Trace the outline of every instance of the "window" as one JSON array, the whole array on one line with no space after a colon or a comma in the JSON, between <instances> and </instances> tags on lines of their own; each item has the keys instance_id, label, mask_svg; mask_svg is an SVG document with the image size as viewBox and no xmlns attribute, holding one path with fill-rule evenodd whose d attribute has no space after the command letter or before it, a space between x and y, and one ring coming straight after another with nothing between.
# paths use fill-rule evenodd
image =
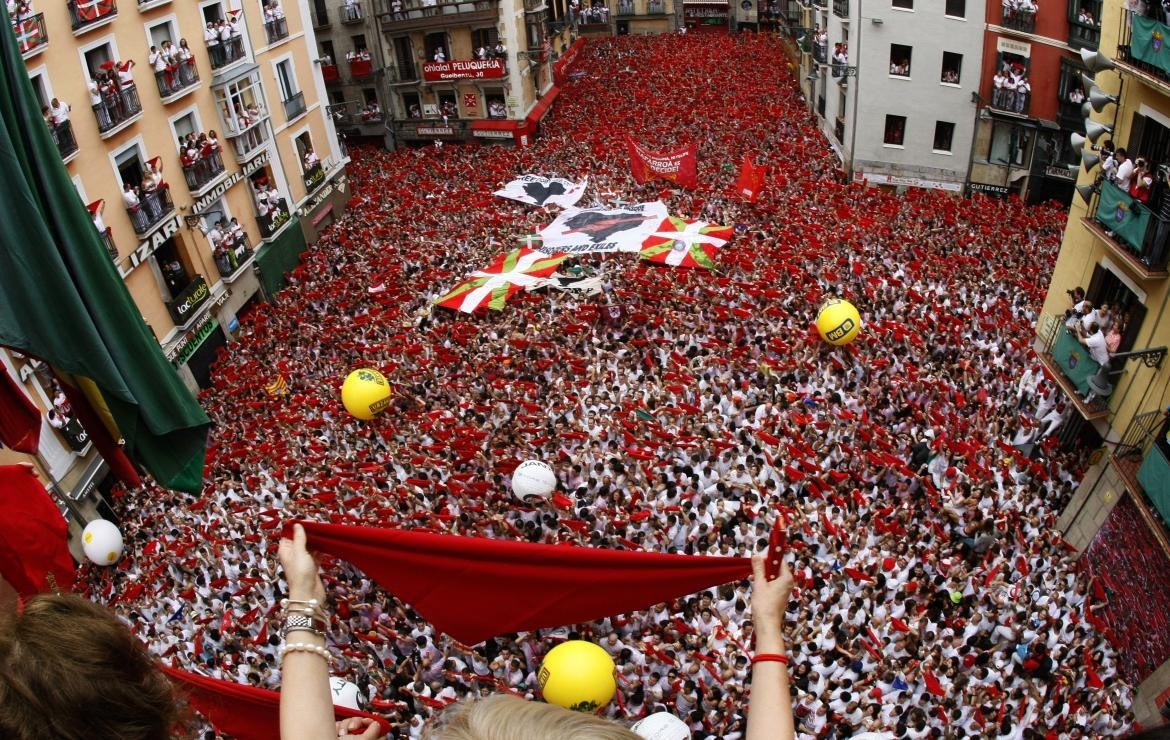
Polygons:
<instances>
[{"instance_id":1,"label":"window","mask_svg":"<svg viewBox=\"0 0 1170 740\"><path fill-rule=\"evenodd\" d=\"M1023 166L1026 160L1028 150L1031 142L1032 130L1012 124L996 122L993 127L988 157L988 161L993 164L1017 166Z\"/></svg>"},{"instance_id":2,"label":"window","mask_svg":"<svg viewBox=\"0 0 1170 740\"><path fill-rule=\"evenodd\" d=\"M46 78L43 72L30 75L30 80L39 103L42 108L49 105L50 99L46 86Z\"/></svg>"},{"instance_id":3,"label":"window","mask_svg":"<svg viewBox=\"0 0 1170 740\"><path fill-rule=\"evenodd\" d=\"M422 113L421 102L418 94L413 92L403 92L401 96L404 111L409 118L422 118Z\"/></svg>"},{"instance_id":4,"label":"window","mask_svg":"<svg viewBox=\"0 0 1170 740\"><path fill-rule=\"evenodd\" d=\"M499 88L492 88L484 91L487 108L487 114L489 118L502 119L507 117L507 112L505 98L503 90Z\"/></svg>"},{"instance_id":5,"label":"window","mask_svg":"<svg viewBox=\"0 0 1170 740\"><path fill-rule=\"evenodd\" d=\"M472 49L477 50L481 48L486 49L492 49L496 44L498 40L498 33L495 27L478 29L473 30L471 34L472 44Z\"/></svg>"},{"instance_id":6,"label":"window","mask_svg":"<svg viewBox=\"0 0 1170 740\"><path fill-rule=\"evenodd\" d=\"M110 43L106 43L98 46L85 52L84 55L87 71L91 79L97 78L101 74L107 69L111 68L116 58L115 53Z\"/></svg>"},{"instance_id":7,"label":"window","mask_svg":"<svg viewBox=\"0 0 1170 740\"><path fill-rule=\"evenodd\" d=\"M282 101L290 101L299 91L297 90L290 60L284 60L277 63L275 69L277 78L281 93Z\"/></svg>"},{"instance_id":8,"label":"window","mask_svg":"<svg viewBox=\"0 0 1170 740\"><path fill-rule=\"evenodd\" d=\"M440 115L449 118L457 118L459 114L456 94L454 90L441 90L436 92Z\"/></svg>"},{"instance_id":9,"label":"window","mask_svg":"<svg viewBox=\"0 0 1170 740\"><path fill-rule=\"evenodd\" d=\"M173 43L175 36L172 23L169 20L149 27L148 33L150 40L150 44L156 46L162 46L164 42L169 41Z\"/></svg>"},{"instance_id":10,"label":"window","mask_svg":"<svg viewBox=\"0 0 1170 740\"><path fill-rule=\"evenodd\" d=\"M963 55L961 54L949 52L943 52L941 76L941 82L947 84L960 84Z\"/></svg>"},{"instance_id":11,"label":"window","mask_svg":"<svg viewBox=\"0 0 1170 740\"><path fill-rule=\"evenodd\" d=\"M376 90L373 88L363 88L362 91L363 97L366 104L377 103L378 100Z\"/></svg>"},{"instance_id":12,"label":"window","mask_svg":"<svg viewBox=\"0 0 1170 740\"><path fill-rule=\"evenodd\" d=\"M172 123L176 141L182 140L192 133L198 133L200 129L194 112L190 112L174 120Z\"/></svg>"},{"instance_id":13,"label":"window","mask_svg":"<svg viewBox=\"0 0 1170 740\"><path fill-rule=\"evenodd\" d=\"M991 107L1020 114L1027 114L1029 110L1031 89L1029 80L1030 58L1025 56L1000 51L997 62L996 71L992 83Z\"/></svg>"},{"instance_id":14,"label":"window","mask_svg":"<svg viewBox=\"0 0 1170 740\"><path fill-rule=\"evenodd\" d=\"M449 53L450 49L445 32L436 32L427 34L424 41L424 45L427 61L436 60L437 52L441 49L445 58L450 59Z\"/></svg>"},{"instance_id":15,"label":"window","mask_svg":"<svg viewBox=\"0 0 1170 740\"><path fill-rule=\"evenodd\" d=\"M897 44L891 44L890 49L890 74L894 76L905 77L910 77L911 71L912 46Z\"/></svg>"},{"instance_id":16,"label":"window","mask_svg":"<svg viewBox=\"0 0 1170 740\"><path fill-rule=\"evenodd\" d=\"M914 5L913 0L892 0L892 7L897 9L912 10Z\"/></svg>"},{"instance_id":17,"label":"window","mask_svg":"<svg viewBox=\"0 0 1170 740\"><path fill-rule=\"evenodd\" d=\"M351 36L352 49L356 54L367 50L366 37L362 34L358 34Z\"/></svg>"},{"instance_id":18,"label":"window","mask_svg":"<svg viewBox=\"0 0 1170 740\"><path fill-rule=\"evenodd\" d=\"M888 114L885 119L884 144L894 146L902 146L904 143L906 121L906 117L897 115Z\"/></svg>"},{"instance_id":19,"label":"window","mask_svg":"<svg viewBox=\"0 0 1170 740\"><path fill-rule=\"evenodd\" d=\"M115 162L122 185L130 184L136 187L142 182L144 171L143 160L137 144L128 147L115 155Z\"/></svg>"},{"instance_id":20,"label":"window","mask_svg":"<svg viewBox=\"0 0 1170 740\"><path fill-rule=\"evenodd\" d=\"M959 18L965 18L965 0L946 0L945 9L945 15L950 17Z\"/></svg>"},{"instance_id":21,"label":"window","mask_svg":"<svg viewBox=\"0 0 1170 740\"><path fill-rule=\"evenodd\" d=\"M936 152L951 152L954 129L954 123L942 121L937 121L934 134L933 149Z\"/></svg>"},{"instance_id":22,"label":"window","mask_svg":"<svg viewBox=\"0 0 1170 740\"><path fill-rule=\"evenodd\" d=\"M191 283L192 278L181 260L179 251L176 247L176 240L172 237L162 244L151 257L157 266L169 296L164 296L168 301L173 300Z\"/></svg>"},{"instance_id":23,"label":"window","mask_svg":"<svg viewBox=\"0 0 1170 740\"><path fill-rule=\"evenodd\" d=\"M328 58L331 63L335 63L336 58L335 49L332 40L325 39L319 41L322 53L322 57Z\"/></svg>"},{"instance_id":24,"label":"window","mask_svg":"<svg viewBox=\"0 0 1170 740\"><path fill-rule=\"evenodd\" d=\"M416 75L413 49L410 38L406 36L400 36L393 39L394 56L400 80L410 80L415 79Z\"/></svg>"}]
</instances>

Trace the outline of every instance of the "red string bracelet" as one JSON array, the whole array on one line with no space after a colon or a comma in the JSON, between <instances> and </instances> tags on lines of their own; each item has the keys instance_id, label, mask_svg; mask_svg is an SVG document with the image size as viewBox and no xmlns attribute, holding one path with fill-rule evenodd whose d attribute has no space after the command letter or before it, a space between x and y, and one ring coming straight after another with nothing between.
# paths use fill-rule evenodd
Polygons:
<instances>
[{"instance_id":1,"label":"red string bracelet","mask_svg":"<svg viewBox=\"0 0 1170 740\"><path fill-rule=\"evenodd\" d=\"M752 665L762 662L778 662L787 665L789 661L788 656L782 654L764 653L755 655L751 660Z\"/></svg>"}]
</instances>

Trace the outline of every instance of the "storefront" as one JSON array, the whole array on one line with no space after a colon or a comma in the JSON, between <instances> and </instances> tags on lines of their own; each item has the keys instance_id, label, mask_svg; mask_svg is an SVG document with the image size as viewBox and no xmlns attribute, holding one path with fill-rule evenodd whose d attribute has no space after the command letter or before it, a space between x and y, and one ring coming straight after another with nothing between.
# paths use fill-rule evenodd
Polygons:
<instances>
[{"instance_id":1,"label":"storefront","mask_svg":"<svg viewBox=\"0 0 1170 740\"><path fill-rule=\"evenodd\" d=\"M285 275L297 265L301 256L307 245L304 233L300 227L298 218L292 224L280 232L271 240L266 242L257 250L254 265L259 281L270 300L286 283Z\"/></svg>"},{"instance_id":2,"label":"storefront","mask_svg":"<svg viewBox=\"0 0 1170 740\"><path fill-rule=\"evenodd\" d=\"M727 31L730 17L730 8L728 3L715 0L684 0L683 15L684 25L688 31Z\"/></svg>"}]
</instances>

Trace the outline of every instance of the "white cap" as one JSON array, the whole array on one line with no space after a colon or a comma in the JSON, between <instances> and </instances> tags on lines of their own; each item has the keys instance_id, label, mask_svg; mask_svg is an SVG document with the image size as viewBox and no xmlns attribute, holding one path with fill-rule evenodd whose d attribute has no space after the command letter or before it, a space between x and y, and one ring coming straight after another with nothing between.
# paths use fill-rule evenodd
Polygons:
<instances>
[{"instance_id":1,"label":"white cap","mask_svg":"<svg viewBox=\"0 0 1170 740\"><path fill-rule=\"evenodd\" d=\"M667 712L657 712L635 723L632 727L632 731L646 740L690 740L691 734L689 727L679 719Z\"/></svg>"}]
</instances>

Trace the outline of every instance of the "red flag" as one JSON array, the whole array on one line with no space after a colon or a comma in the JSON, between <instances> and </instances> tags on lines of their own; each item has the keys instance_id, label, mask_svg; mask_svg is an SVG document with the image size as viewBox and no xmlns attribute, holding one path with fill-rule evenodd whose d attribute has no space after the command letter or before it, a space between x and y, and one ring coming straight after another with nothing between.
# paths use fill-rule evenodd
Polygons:
<instances>
[{"instance_id":1,"label":"red flag","mask_svg":"<svg viewBox=\"0 0 1170 740\"><path fill-rule=\"evenodd\" d=\"M32 455L37 453L39 446L39 434L41 426L41 417L39 411L16 380L10 376L5 368L0 364L0 443L14 450Z\"/></svg>"},{"instance_id":2,"label":"red flag","mask_svg":"<svg viewBox=\"0 0 1170 740\"><path fill-rule=\"evenodd\" d=\"M676 555L506 541L422 532L303 522L311 549L347 560L411 606L443 632L470 646L498 634L572 624L638 610L713 586L746 578L751 572L750 559Z\"/></svg>"},{"instance_id":3,"label":"red flag","mask_svg":"<svg viewBox=\"0 0 1170 740\"><path fill-rule=\"evenodd\" d=\"M932 672L928 670L923 672L923 676L925 683L927 692L936 696L944 697L946 693L936 675Z\"/></svg>"},{"instance_id":4,"label":"red flag","mask_svg":"<svg viewBox=\"0 0 1170 740\"><path fill-rule=\"evenodd\" d=\"M896 629L902 632L909 633L911 629L908 624L901 619L896 617L891 617L891 625Z\"/></svg>"},{"instance_id":5,"label":"red flag","mask_svg":"<svg viewBox=\"0 0 1170 740\"><path fill-rule=\"evenodd\" d=\"M163 666L163 670L180 691L185 694L191 706L201 714L219 731L241 740L269 740L280 736L279 707L280 694L248 685L215 679ZM391 729L388 723L380 717L339 706L334 706L335 718L366 717L377 721L385 734Z\"/></svg>"},{"instance_id":6,"label":"red flag","mask_svg":"<svg viewBox=\"0 0 1170 740\"><path fill-rule=\"evenodd\" d=\"M630 158L632 175L638 184L643 184L652 179L659 178L689 189L697 188L697 146L693 143L669 151L659 152L648 150L627 137L627 146Z\"/></svg>"},{"instance_id":7,"label":"red flag","mask_svg":"<svg viewBox=\"0 0 1170 740\"><path fill-rule=\"evenodd\" d=\"M88 398L82 390L62 380L60 386L65 394L78 420L86 431L103 459L107 462L115 476L131 488L138 488L143 485L133 464L122 449L112 437L97 411L92 407Z\"/></svg>"},{"instance_id":8,"label":"red flag","mask_svg":"<svg viewBox=\"0 0 1170 740\"><path fill-rule=\"evenodd\" d=\"M1092 661L1092 655L1090 649L1084 649L1084 661L1086 676L1086 684L1093 688L1099 689L1104 687L1104 683L1097 671Z\"/></svg>"},{"instance_id":9,"label":"red flag","mask_svg":"<svg viewBox=\"0 0 1170 740\"><path fill-rule=\"evenodd\" d=\"M747 202L752 203L756 202L760 194L766 173L766 167L757 166L753 163L750 155L745 155L739 176L734 185L735 192Z\"/></svg>"},{"instance_id":10,"label":"red flag","mask_svg":"<svg viewBox=\"0 0 1170 740\"><path fill-rule=\"evenodd\" d=\"M31 468L24 465L0 466L0 511L4 512L5 526L0 527L0 575L24 597L55 589L67 592L72 589L75 578L75 565L69 551L67 525L59 510Z\"/></svg>"}]
</instances>

